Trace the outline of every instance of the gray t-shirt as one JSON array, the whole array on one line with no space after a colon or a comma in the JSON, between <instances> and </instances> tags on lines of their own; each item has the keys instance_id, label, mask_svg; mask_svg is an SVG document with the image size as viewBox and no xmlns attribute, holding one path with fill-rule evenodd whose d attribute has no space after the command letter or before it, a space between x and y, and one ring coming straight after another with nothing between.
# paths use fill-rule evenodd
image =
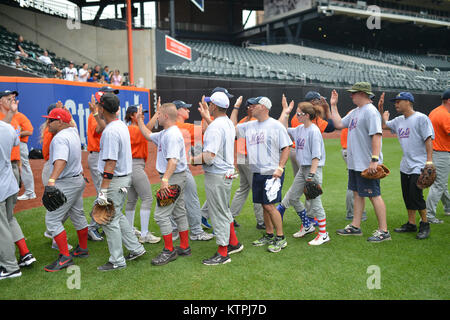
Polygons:
<instances>
[{"instance_id":1,"label":"gray t-shirt","mask_svg":"<svg viewBox=\"0 0 450 320\"><path fill-rule=\"evenodd\" d=\"M381 116L373 104L367 104L365 105L354 109L342 119L343 126L348 128L347 149L347 157L348 169L356 171L363 171L369 167L373 153L372 152L372 136L376 134L382 134L382 129ZM383 163L383 157L380 145L379 164Z\"/></svg>"},{"instance_id":2,"label":"gray t-shirt","mask_svg":"<svg viewBox=\"0 0 450 320\"><path fill-rule=\"evenodd\" d=\"M215 157L211 165L204 164L203 168L205 172L217 174L224 174L234 169L234 145L236 130L231 120L228 117L224 116L215 119L207 128L204 135L204 144L203 151L214 153Z\"/></svg>"},{"instance_id":3,"label":"gray t-shirt","mask_svg":"<svg viewBox=\"0 0 450 320\"><path fill-rule=\"evenodd\" d=\"M18 145L20 141L18 136L14 128L9 124L5 122L0 120L0 179L2 186L0 189L0 202L2 202L9 197L19 192L19 187L16 179L13 173L11 162L11 151L13 147Z\"/></svg>"},{"instance_id":4,"label":"gray t-shirt","mask_svg":"<svg viewBox=\"0 0 450 320\"><path fill-rule=\"evenodd\" d=\"M80 138L78 132L76 128L71 127L62 130L55 135L51 142L50 147L50 154L49 158L51 166L50 171L51 173L53 170L53 165L56 160L62 160L66 161L66 165L61 173L58 178L59 179L70 177L78 175L82 172L81 157L81 143Z\"/></svg>"},{"instance_id":5,"label":"gray t-shirt","mask_svg":"<svg viewBox=\"0 0 450 320\"><path fill-rule=\"evenodd\" d=\"M425 140L430 137L434 140L434 132L432 124L429 118L424 113L416 112L407 118L403 114L385 123L390 128L392 133L396 133L403 151L403 156L400 165L400 171L406 174L420 174L422 169L425 165L427 156L425 144Z\"/></svg>"},{"instance_id":6,"label":"gray t-shirt","mask_svg":"<svg viewBox=\"0 0 450 320\"><path fill-rule=\"evenodd\" d=\"M110 160L115 160L116 164L114 172L114 176L122 176L131 174L132 170L132 157L130 137L128 128L121 120L115 120L108 124L103 131L100 141L100 148L98 164L98 170L101 175L104 171L105 161Z\"/></svg>"},{"instance_id":7,"label":"gray t-shirt","mask_svg":"<svg viewBox=\"0 0 450 320\"><path fill-rule=\"evenodd\" d=\"M178 127L174 125L157 133L152 133L149 138L156 144L157 148L156 170L160 173L165 173L167 169L168 159L175 159L178 161L174 173L184 172L187 167L187 162L186 158L185 145L182 133Z\"/></svg>"},{"instance_id":8,"label":"gray t-shirt","mask_svg":"<svg viewBox=\"0 0 450 320\"><path fill-rule=\"evenodd\" d=\"M313 158L318 158L319 162L318 166L321 167L325 165L325 149L322 135L319 128L314 124L312 124L307 128L302 124L294 128L288 128L287 130L289 134L295 142L296 152L296 157L297 161L300 166L310 166Z\"/></svg>"},{"instance_id":9,"label":"gray t-shirt","mask_svg":"<svg viewBox=\"0 0 450 320\"><path fill-rule=\"evenodd\" d=\"M283 148L290 146L292 142L285 127L279 121L269 117L267 120L261 122L256 120L240 124L237 125L237 129L238 137L245 137L249 163L251 171L263 175L272 175L279 165L280 155Z\"/></svg>"}]
</instances>

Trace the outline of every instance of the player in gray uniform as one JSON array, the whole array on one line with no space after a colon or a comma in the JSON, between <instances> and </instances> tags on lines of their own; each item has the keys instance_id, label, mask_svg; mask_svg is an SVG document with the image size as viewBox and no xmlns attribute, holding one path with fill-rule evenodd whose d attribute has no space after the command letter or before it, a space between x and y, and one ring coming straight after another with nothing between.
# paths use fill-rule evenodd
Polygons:
<instances>
[{"instance_id":1,"label":"player in gray uniform","mask_svg":"<svg viewBox=\"0 0 450 320\"><path fill-rule=\"evenodd\" d=\"M157 205L154 214L155 220L159 226L164 240L164 249L151 263L158 266L163 265L175 260L179 256L191 256L191 249L189 245L189 235L188 222L184 200L184 190L186 182L186 172L187 164L184 141L183 137L179 129L176 125L177 113L176 106L172 103L165 103L159 107L149 123L146 127L142 118L142 107L140 107L137 115L139 127L142 133L146 139L153 142L157 147L156 169L159 173L161 178L161 183L160 188L161 192L167 192L169 185L178 185L180 188L180 193L174 203L162 207ZM173 247L172 228L170 217L172 217L177 225L180 239L180 247ZM157 133L152 133L147 127L153 127L155 117L164 129Z\"/></svg>"},{"instance_id":2,"label":"player in gray uniform","mask_svg":"<svg viewBox=\"0 0 450 320\"><path fill-rule=\"evenodd\" d=\"M13 173L10 161L11 150L13 146L19 144L19 139L13 127L4 121L0 121L0 136L2 137L0 140L0 181L2 181L3 186L0 190L0 280L11 278L20 277L22 274L15 255L15 247L12 234L9 223L8 212L6 208L6 200L19 192L19 187Z\"/></svg>"},{"instance_id":3,"label":"player in gray uniform","mask_svg":"<svg viewBox=\"0 0 450 320\"><path fill-rule=\"evenodd\" d=\"M307 181L313 181L321 185L323 178L323 174L322 169L325 164L325 149L323 139L320 130L312 121L316 116L316 112L312 104L307 102L301 102L297 108L296 115L298 119L302 124L294 128L288 128L287 117L284 117L283 125L287 128L289 134L295 143L296 149L296 159L299 165L299 169L289 190L277 208L280 213L285 211L288 207L292 205L299 216L302 222L300 230L292 236L296 238L301 238L310 233L315 231L314 225L307 215L305 207L300 200L302 194ZM326 230L326 215L321 200L321 195L313 199L309 200L310 206L308 211L317 218L319 226L319 233L313 240L308 243L311 245L320 245L331 240Z\"/></svg>"},{"instance_id":4,"label":"player in gray uniform","mask_svg":"<svg viewBox=\"0 0 450 320\"><path fill-rule=\"evenodd\" d=\"M84 258L89 256L89 252L87 248L87 240L88 226L83 207L83 192L85 188L85 181L82 174L81 153L81 142L77 129L71 126L71 117L70 112L62 108L55 108L45 117L49 119L48 127L50 132L54 134L53 138L50 145L50 153L51 173L45 188L54 187L60 190L66 196L67 200L62 206L53 211L47 211L45 218L46 226L48 231L52 236L57 244L59 249L59 255L57 260L53 263L45 267L44 270L50 272L55 272L74 264L73 257L79 257ZM68 248L67 235L63 225L63 220L67 213L77 232L79 243L77 247L70 253Z\"/></svg>"},{"instance_id":5,"label":"player in gray uniform","mask_svg":"<svg viewBox=\"0 0 450 320\"><path fill-rule=\"evenodd\" d=\"M379 179L368 179L361 177L361 172L367 169L372 173L376 172L377 165L382 163L383 159L382 150L382 128L381 117L377 109L371 102L370 96L373 95L370 83L364 82L358 82L353 85L352 88L346 91L351 93L352 101L357 107L347 115L341 119L337 108L338 96L337 92L333 89L330 102L332 109L332 118L336 129L349 128L347 141L348 145L347 154L349 178L348 183L348 188L354 192L354 215L352 223L348 225L343 229L336 230L338 235L354 235L361 236L362 232L360 228L362 214L365 204L365 197L369 198L374 208L378 223L378 229L367 240L371 242L379 242L392 239L387 227L386 214L386 206L381 196L380 183Z\"/></svg>"},{"instance_id":6,"label":"player in gray uniform","mask_svg":"<svg viewBox=\"0 0 450 320\"><path fill-rule=\"evenodd\" d=\"M115 207L115 215L112 221L108 224L102 227L106 235L110 256L108 262L97 268L101 271L107 271L119 269L126 267L126 260L133 260L145 254L146 250L138 241L128 221L121 211L126 199L127 188L131 185L132 161L132 157L129 132L126 125L117 118L117 111L119 110L120 102L118 97L112 93L101 93L101 98L98 107L99 117L105 121L106 126L102 133L100 144L100 150L98 164L98 171L102 173L102 179L100 191L97 197L96 202L101 205L105 205L112 201ZM129 254L124 258L122 244L129 250Z\"/></svg>"},{"instance_id":7,"label":"player in gray uniform","mask_svg":"<svg viewBox=\"0 0 450 320\"><path fill-rule=\"evenodd\" d=\"M417 232L417 227L415 221L415 212L418 210L421 218L417 239L424 239L429 237L430 231L430 224L427 220L426 204L423 195L423 190L419 189L416 184L422 170L426 164L433 164L432 159L434 132L432 124L430 120L425 114L413 110L414 98L410 92L401 92L394 98L396 111L403 114L389 121L389 111L383 112L383 124L397 135L403 152L403 156L400 165L401 184L404 202L408 213L408 222L399 228L394 229L395 232Z\"/></svg>"},{"instance_id":8,"label":"player in gray uniform","mask_svg":"<svg viewBox=\"0 0 450 320\"><path fill-rule=\"evenodd\" d=\"M212 225L215 231L216 241L219 250L210 258L203 260L203 264L208 265L216 265L231 262L230 254L242 251L244 247L238 240L235 233L233 219L229 205L231 194L232 181L234 173L234 154L235 128L233 123L227 116L226 111L229 106L229 99L225 93L221 92L217 92L208 97L203 100L210 103L207 109L202 102L200 110L201 116L208 124L204 137L203 152L190 160L192 164L203 163L206 198L208 202L208 206ZM210 115L215 118L212 122Z\"/></svg>"}]
</instances>

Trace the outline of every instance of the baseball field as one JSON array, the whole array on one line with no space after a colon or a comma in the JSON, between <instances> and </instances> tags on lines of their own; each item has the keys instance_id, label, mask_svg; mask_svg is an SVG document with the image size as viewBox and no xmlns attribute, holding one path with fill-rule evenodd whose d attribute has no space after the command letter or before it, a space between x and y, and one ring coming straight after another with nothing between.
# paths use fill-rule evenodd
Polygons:
<instances>
[{"instance_id":1,"label":"baseball field","mask_svg":"<svg viewBox=\"0 0 450 320\"><path fill-rule=\"evenodd\" d=\"M370 243L366 240L378 226L370 200L366 201L368 220L362 223L363 237L343 237L336 234L337 229L345 227L345 199L347 176L345 164L341 157L339 139L325 139L326 153L322 201L327 214L327 229L331 238L331 242L315 247L307 245L315 235L310 234L303 239L296 239L291 236L299 229L300 219L292 208L285 213L284 228L289 245L279 253L270 253L263 247L253 247L251 242L261 236L262 230L257 230L250 197L237 220L241 226L236 228L238 239L246 246L243 252L231 255L232 263L218 266L206 266L201 263L202 259L209 258L217 248L214 240L206 242L191 241L192 257L181 257L165 266L155 267L149 263L163 248L163 243L145 245L147 254L136 260L128 262L126 269L108 272L98 272L97 267L107 262L109 255L106 242L89 242L90 258L76 260L76 266L56 273L44 272L43 267L56 259L57 251L51 248L51 241L43 236L45 229L45 208L41 207L21 211L15 214L26 237L28 246L37 260L35 264L22 271L22 277L0 281L0 299L53 300L103 299L134 300L146 299L157 300L320 300L396 300L450 300L450 279L448 274L450 262L450 217L443 215L442 203L438 205L437 217L445 222L439 225L431 224L431 237L425 240L415 240L415 234L398 234L392 230L408 220L401 194L399 166L402 153L397 138L384 138L383 145L385 164L391 169L391 174L381 181L382 195L387 207L388 226L393 240L380 243ZM77 237L71 222L67 221L65 225L68 232L69 243L76 247ZM286 193L293 179L291 166L289 161L282 194ZM203 176L197 174L196 179L201 203L205 200ZM84 201L85 212L89 214L94 197L86 197ZM160 235L152 214L150 230ZM137 210L135 221L138 228L140 222ZM240 183L235 180L232 195ZM152 184L154 194L159 184Z\"/></svg>"}]
</instances>

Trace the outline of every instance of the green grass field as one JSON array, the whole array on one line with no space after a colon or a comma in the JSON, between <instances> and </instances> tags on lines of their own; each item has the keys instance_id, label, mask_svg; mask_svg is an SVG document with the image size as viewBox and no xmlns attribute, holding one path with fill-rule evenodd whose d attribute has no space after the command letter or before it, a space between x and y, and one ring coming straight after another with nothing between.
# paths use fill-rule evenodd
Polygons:
<instances>
[{"instance_id":1,"label":"green grass field","mask_svg":"<svg viewBox=\"0 0 450 320\"><path fill-rule=\"evenodd\" d=\"M232 262L222 266L205 266L200 262L214 253L217 247L214 240L206 242L191 242L192 257L182 258L161 267L151 266L150 261L163 249L163 243L145 245L148 253L137 260L129 262L126 269L105 273L97 271L97 267L107 262L109 256L106 242L89 242L90 258L76 260L80 273L80 289L70 289L67 284L72 275L64 270L57 273L48 273L43 270L44 266L54 261L58 252L51 248L51 241L43 236L45 211L43 207L21 212L16 215L26 237L28 246L38 261L28 269L24 269L22 277L0 281L0 299L126 299L135 300L139 299L240 300L354 299L441 299L446 300L450 298L450 279L448 274L450 262L450 218L443 216L442 203L438 207L438 218L445 220L444 224L431 226L431 238L421 241L415 239L415 234L397 234L392 230L408 220L401 195L399 167L401 152L397 139L383 139L385 163L391 170L391 175L382 180L382 195L387 206L388 226L392 234L392 240L381 243L367 243L367 239L377 227L376 218L369 200L365 203L369 219L362 224L363 237L340 237L334 232L348 223L345 219L345 196L347 180L345 165L340 153L340 145L337 139L326 140L327 161L324 169L323 204L327 214L327 228L331 238L329 243L316 247L307 244L315 235L309 235L304 239L293 239L292 234L298 231L300 220L292 208L285 213L284 228L288 241L288 246L278 254L268 252L265 247L252 247L251 242L261 236L261 231L255 228L256 223L249 198L240 216L236 220L242 225L237 229L237 237L246 246L243 252L232 255ZM378 266L380 289L370 289L372 273L368 273L369 266ZM75 246L77 242L76 233L71 223L67 221L66 226L70 243ZM196 176L200 201L205 201L203 176ZM289 162L286 172L283 194L287 191L293 179ZM85 198L85 212L89 212L94 198ZM160 235L152 214L150 230ZM233 195L239 184L235 181L233 187ZM136 223L139 228L139 217L136 213ZM153 185L154 192L159 185Z\"/></svg>"}]
</instances>

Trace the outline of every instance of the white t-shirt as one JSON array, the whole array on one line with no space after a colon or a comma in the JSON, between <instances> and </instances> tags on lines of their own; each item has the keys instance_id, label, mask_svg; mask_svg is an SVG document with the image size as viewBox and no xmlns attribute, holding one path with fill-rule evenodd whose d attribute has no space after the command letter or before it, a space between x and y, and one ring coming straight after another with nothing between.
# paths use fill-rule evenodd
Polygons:
<instances>
[{"instance_id":1,"label":"white t-shirt","mask_svg":"<svg viewBox=\"0 0 450 320\"><path fill-rule=\"evenodd\" d=\"M400 171L406 174L420 174L426 163L427 152L426 154L425 140L429 137L434 138L434 132L432 124L429 118L424 113L416 112L407 118L404 115L397 117L390 121L386 122L386 126L390 128L392 133L396 133L403 151L403 156L400 165Z\"/></svg>"},{"instance_id":2,"label":"white t-shirt","mask_svg":"<svg viewBox=\"0 0 450 320\"><path fill-rule=\"evenodd\" d=\"M56 160L62 160L66 161L66 165L61 173L58 178L59 179L70 177L78 175L82 172L81 155L81 143L80 139L79 134L76 128L71 127L62 130L56 134L52 140L50 145L50 149L49 158L51 166L50 172L54 171L53 170L53 165Z\"/></svg>"},{"instance_id":3,"label":"white t-shirt","mask_svg":"<svg viewBox=\"0 0 450 320\"><path fill-rule=\"evenodd\" d=\"M9 197L19 192L19 187L16 179L13 172L11 164L11 151L13 147L18 145L20 141L18 136L16 132L13 127L9 124L5 122L0 120L0 179L2 186L0 189L0 202L2 202Z\"/></svg>"},{"instance_id":4,"label":"white t-shirt","mask_svg":"<svg viewBox=\"0 0 450 320\"><path fill-rule=\"evenodd\" d=\"M80 68L78 74L78 80L81 82L87 82L87 81L89 74L88 70L86 70L82 68Z\"/></svg>"},{"instance_id":5,"label":"white t-shirt","mask_svg":"<svg viewBox=\"0 0 450 320\"><path fill-rule=\"evenodd\" d=\"M231 170L234 170L234 145L236 130L231 120L226 115L215 119L207 128L204 135L204 142L203 151L215 154L213 161L210 165L204 164L203 168L205 172L217 174L224 174Z\"/></svg>"},{"instance_id":6,"label":"white t-shirt","mask_svg":"<svg viewBox=\"0 0 450 320\"><path fill-rule=\"evenodd\" d=\"M76 75L77 76L78 74L76 68L74 68L70 69L69 67L65 67L63 70L63 74L65 74L65 80L74 81Z\"/></svg>"},{"instance_id":7,"label":"white t-shirt","mask_svg":"<svg viewBox=\"0 0 450 320\"><path fill-rule=\"evenodd\" d=\"M186 154L184 141L182 133L176 125L175 125L156 133L152 133L150 136L151 141L156 144L157 148L156 170L160 173L165 173L167 169L168 159L177 159L177 165L174 173L178 173L186 171L187 165Z\"/></svg>"},{"instance_id":8,"label":"white t-shirt","mask_svg":"<svg viewBox=\"0 0 450 320\"><path fill-rule=\"evenodd\" d=\"M253 173L258 173L262 175L272 175L279 165L280 155L283 148L290 146L292 142L285 127L278 121L272 118L268 118L267 120L260 122L256 120L236 125L238 137L245 137L248 157L250 168Z\"/></svg>"},{"instance_id":9,"label":"white t-shirt","mask_svg":"<svg viewBox=\"0 0 450 320\"><path fill-rule=\"evenodd\" d=\"M98 164L98 170L102 175L104 171L105 161L110 160L115 160L116 164L114 172L114 176L122 176L131 174L132 170L132 158L131 145L129 131L125 123L119 120L115 120L106 125L106 126L102 133L100 141L100 148Z\"/></svg>"},{"instance_id":10,"label":"white t-shirt","mask_svg":"<svg viewBox=\"0 0 450 320\"><path fill-rule=\"evenodd\" d=\"M307 129L303 123L295 128L288 128L287 130L289 134L293 139L295 143L296 153L296 157L297 161L300 166L310 166L312 163L312 159L317 158L320 160L318 166L321 167L325 165L325 149L322 135L319 128L315 124L311 124Z\"/></svg>"},{"instance_id":11,"label":"white t-shirt","mask_svg":"<svg viewBox=\"0 0 450 320\"><path fill-rule=\"evenodd\" d=\"M376 134L382 134L381 116L379 112L372 103L354 109L341 120L344 127L348 127L347 150L347 159L348 169L356 171L363 171L369 167L373 153L372 152L372 136ZM380 145L379 164L382 164L383 158Z\"/></svg>"},{"instance_id":12,"label":"white t-shirt","mask_svg":"<svg viewBox=\"0 0 450 320\"><path fill-rule=\"evenodd\" d=\"M52 64L52 62L51 58L47 56L41 55L39 58L39 60L46 64Z\"/></svg>"}]
</instances>

